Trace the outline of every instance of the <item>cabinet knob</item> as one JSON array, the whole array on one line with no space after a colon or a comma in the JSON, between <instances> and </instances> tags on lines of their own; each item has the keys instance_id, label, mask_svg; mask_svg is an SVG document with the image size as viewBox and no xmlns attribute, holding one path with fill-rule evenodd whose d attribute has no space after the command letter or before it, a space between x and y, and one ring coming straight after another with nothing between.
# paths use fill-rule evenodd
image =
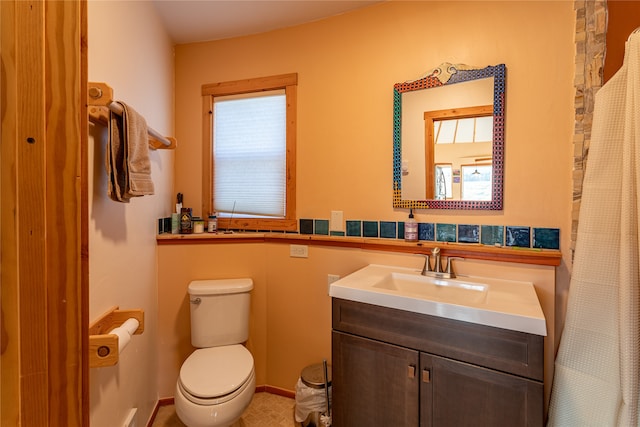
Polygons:
<instances>
[{"instance_id":1,"label":"cabinet knob","mask_svg":"<svg viewBox=\"0 0 640 427\"><path fill-rule=\"evenodd\" d=\"M416 366L414 365L408 365L407 370L407 374L408 378L412 379L415 378L416 370Z\"/></svg>"},{"instance_id":2,"label":"cabinet knob","mask_svg":"<svg viewBox=\"0 0 640 427\"><path fill-rule=\"evenodd\" d=\"M422 381L426 383L430 383L430 370L428 369L424 369L422 373Z\"/></svg>"}]
</instances>

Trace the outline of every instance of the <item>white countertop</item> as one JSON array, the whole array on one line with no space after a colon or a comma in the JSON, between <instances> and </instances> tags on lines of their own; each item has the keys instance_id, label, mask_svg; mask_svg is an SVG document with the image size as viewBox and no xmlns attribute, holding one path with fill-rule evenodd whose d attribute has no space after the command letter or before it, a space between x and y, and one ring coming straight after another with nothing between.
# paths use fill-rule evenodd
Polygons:
<instances>
[{"instance_id":1,"label":"white countertop","mask_svg":"<svg viewBox=\"0 0 640 427\"><path fill-rule=\"evenodd\" d=\"M539 335L547 336L546 321L534 288L533 283L472 276L459 276L454 279L440 279L421 275L419 270L407 268L372 264L344 277L330 285L330 296L344 299L413 312Z\"/></svg>"}]
</instances>

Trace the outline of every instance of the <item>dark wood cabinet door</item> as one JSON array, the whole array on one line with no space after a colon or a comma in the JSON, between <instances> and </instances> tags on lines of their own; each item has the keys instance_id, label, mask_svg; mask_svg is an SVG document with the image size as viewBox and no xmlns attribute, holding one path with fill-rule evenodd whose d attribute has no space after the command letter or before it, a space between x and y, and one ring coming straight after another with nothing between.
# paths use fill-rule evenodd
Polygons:
<instances>
[{"instance_id":1,"label":"dark wood cabinet door","mask_svg":"<svg viewBox=\"0 0 640 427\"><path fill-rule=\"evenodd\" d=\"M407 427L418 426L419 408L419 352L404 348L339 332L332 331L332 388L333 398L332 425L336 427Z\"/></svg>"},{"instance_id":2,"label":"dark wood cabinet door","mask_svg":"<svg viewBox=\"0 0 640 427\"><path fill-rule=\"evenodd\" d=\"M543 387L542 383L500 372L424 353L421 353L421 379L421 427L442 427L449 426L462 427L543 426Z\"/></svg>"}]
</instances>

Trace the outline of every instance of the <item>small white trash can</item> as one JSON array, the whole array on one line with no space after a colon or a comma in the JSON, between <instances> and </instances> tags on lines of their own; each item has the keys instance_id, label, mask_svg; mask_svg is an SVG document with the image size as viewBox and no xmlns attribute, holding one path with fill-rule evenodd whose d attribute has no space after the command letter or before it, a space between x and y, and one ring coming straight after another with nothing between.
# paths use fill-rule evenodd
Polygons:
<instances>
[{"instance_id":1,"label":"small white trash can","mask_svg":"<svg viewBox=\"0 0 640 427\"><path fill-rule=\"evenodd\" d=\"M321 415L327 415L327 404L324 375L324 368L323 363L306 366L302 371L301 376L298 380L296 385L295 406L295 420L303 427L323 427L321 420ZM327 366L327 371L329 394L329 399L331 402L331 367Z\"/></svg>"}]
</instances>

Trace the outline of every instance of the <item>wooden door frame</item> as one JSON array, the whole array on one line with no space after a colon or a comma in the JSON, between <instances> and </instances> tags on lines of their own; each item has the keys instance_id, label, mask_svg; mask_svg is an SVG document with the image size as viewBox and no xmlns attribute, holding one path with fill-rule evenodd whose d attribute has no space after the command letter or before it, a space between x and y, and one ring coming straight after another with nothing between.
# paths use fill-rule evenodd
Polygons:
<instances>
[{"instance_id":1,"label":"wooden door frame","mask_svg":"<svg viewBox=\"0 0 640 427\"><path fill-rule=\"evenodd\" d=\"M86 101L87 75L87 0L64 1L6 0L0 2L2 79L1 101L2 141L0 157L0 205L2 344L0 351L2 399L0 424L22 426L89 426L88 373L87 355L88 341L88 220L87 153L88 129Z\"/></svg>"}]
</instances>

